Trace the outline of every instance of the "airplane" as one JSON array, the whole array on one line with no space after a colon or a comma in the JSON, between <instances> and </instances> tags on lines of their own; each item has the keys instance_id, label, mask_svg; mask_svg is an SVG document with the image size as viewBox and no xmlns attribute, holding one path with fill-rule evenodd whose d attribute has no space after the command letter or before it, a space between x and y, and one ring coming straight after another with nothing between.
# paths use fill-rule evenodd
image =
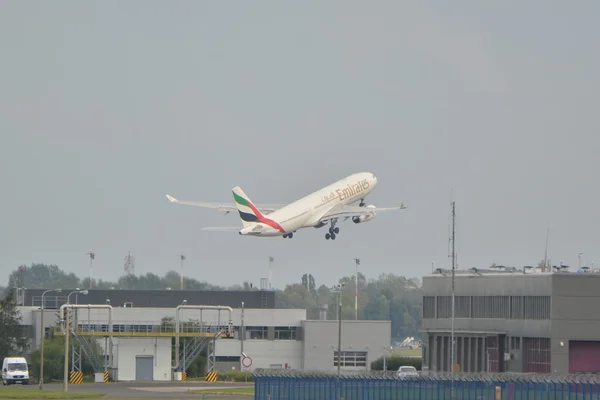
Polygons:
<instances>
[{"instance_id":1,"label":"airplane","mask_svg":"<svg viewBox=\"0 0 600 400\"><path fill-rule=\"evenodd\" d=\"M403 202L400 206L383 208L365 204L365 197L373 191L377 184L377 178L374 174L367 172L361 172L346 177L330 185L288 204L254 204L239 186L232 188L234 203L222 203L179 200L166 193L167 199L173 203L211 208L227 213L238 210L243 227L207 227L202 230L237 230L240 235L260 237L275 237L292 238L297 230L305 228L320 228L330 223L329 231L324 235L327 240L335 240L339 232L338 221L341 217L345 221L350 218L357 224L372 220L378 213L387 211L405 209ZM359 200L359 205L351 205Z\"/></svg>"}]
</instances>

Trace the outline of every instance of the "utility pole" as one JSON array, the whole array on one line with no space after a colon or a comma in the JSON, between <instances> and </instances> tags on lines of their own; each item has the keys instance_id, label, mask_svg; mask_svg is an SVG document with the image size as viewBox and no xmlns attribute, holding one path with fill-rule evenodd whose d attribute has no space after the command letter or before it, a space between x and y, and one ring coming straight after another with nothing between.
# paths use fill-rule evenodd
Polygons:
<instances>
[{"instance_id":1,"label":"utility pole","mask_svg":"<svg viewBox=\"0 0 600 400\"><path fill-rule=\"evenodd\" d=\"M452 260L451 289L451 362L450 369L451 367L452 385L452 396L454 393L454 376L455 354L455 270L456 266L455 231L455 203L453 200L451 204L452 208L452 228L451 239L452 245L451 256Z\"/></svg>"},{"instance_id":2,"label":"utility pole","mask_svg":"<svg viewBox=\"0 0 600 400\"><path fill-rule=\"evenodd\" d=\"M86 254L88 254L90 258L90 267L89 284L89 289L92 289L92 263L95 257L95 253L90 250L90 252Z\"/></svg>"},{"instance_id":3,"label":"utility pole","mask_svg":"<svg viewBox=\"0 0 600 400\"><path fill-rule=\"evenodd\" d=\"M337 357L337 373L339 377L341 370L341 364L342 360L341 351L342 324L342 288L346 285L342 283L337 285L333 288L335 293L337 290L338 296L338 305L337 309L338 317L338 334Z\"/></svg>"},{"instance_id":4,"label":"utility pole","mask_svg":"<svg viewBox=\"0 0 600 400\"><path fill-rule=\"evenodd\" d=\"M68 392L68 383L69 379L68 366L69 339L71 333L70 330L70 308L68 305L65 309L66 313L65 320L65 334L64 357L64 392Z\"/></svg>"},{"instance_id":5,"label":"utility pole","mask_svg":"<svg viewBox=\"0 0 600 400\"><path fill-rule=\"evenodd\" d=\"M272 264L274 260L275 259L271 256L269 256L269 276L268 287L270 291L272 288Z\"/></svg>"},{"instance_id":6,"label":"utility pole","mask_svg":"<svg viewBox=\"0 0 600 400\"><path fill-rule=\"evenodd\" d=\"M241 324L239 332L239 333L241 345L240 355L241 353L240 362L240 371L243 371L244 366L243 363L244 345L244 338L245 334L244 329L244 303L242 300L241 305Z\"/></svg>"},{"instance_id":7,"label":"utility pole","mask_svg":"<svg viewBox=\"0 0 600 400\"><path fill-rule=\"evenodd\" d=\"M179 254L181 266L180 281L180 290L182 290L184 289L183 272L184 264L184 260L186 259L185 255L181 254L180 256Z\"/></svg>"},{"instance_id":8,"label":"utility pole","mask_svg":"<svg viewBox=\"0 0 600 400\"><path fill-rule=\"evenodd\" d=\"M356 273L355 276L355 320L358 320L358 267L360 264L360 258L355 258Z\"/></svg>"},{"instance_id":9,"label":"utility pole","mask_svg":"<svg viewBox=\"0 0 600 400\"><path fill-rule=\"evenodd\" d=\"M341 370L341 364L342 360L341 353L341 348L342 320L342 298L341 287L340 285L338 296L338 351L338 359L337 372L338 376L340 376Z\"/></svg>"}]
</instances>

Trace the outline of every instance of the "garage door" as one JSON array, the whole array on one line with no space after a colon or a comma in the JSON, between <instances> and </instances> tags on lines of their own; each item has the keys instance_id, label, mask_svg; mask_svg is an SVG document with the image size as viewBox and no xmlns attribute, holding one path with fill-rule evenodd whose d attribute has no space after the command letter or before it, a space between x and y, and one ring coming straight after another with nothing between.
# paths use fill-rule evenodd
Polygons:
<instances>
[{"instance_id":1,"label":"garage door","mask_svg":"<svg viewBox=\"0 0 600 400\"><path fill-rule=\"evenodd\" d=\"M569 341L569 373L586 372L600 372L600 341Z\"/></svg>"},{"instance_id":2,"label":"garage door","mask_svg":"<svg viewBox=\"0 0 600 400\"><path fill-rule=\"evenodd\" d=\"M153 381L153 356L136 356L136 381Z\"/></svg>"}]
</instances>

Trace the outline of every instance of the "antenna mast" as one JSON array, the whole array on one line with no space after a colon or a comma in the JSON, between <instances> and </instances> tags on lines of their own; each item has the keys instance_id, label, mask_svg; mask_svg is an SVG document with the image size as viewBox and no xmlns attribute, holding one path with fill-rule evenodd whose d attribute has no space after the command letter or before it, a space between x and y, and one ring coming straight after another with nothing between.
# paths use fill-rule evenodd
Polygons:
<instances>
[{"instance_id":1,"label":"antenna mast","mask_svg":"<svg viewBox=\"0 0 600 400\"><path fill-rule=\"evenodd\" d=\"M134 258L129 251L127 256L125 258L124 271L126 275L133 275L135 274L134 269Z\"/></svg>"},{"instance_id":2,"label":"antenna mast","mask_svg":"<svg viewBox=\"0 0 600 400\"><path fill-rule=\"evenodd\" d=\"M451 286L451 330L451 366L452 377L454 376L455 354L455 334L454 330L455 308L455 273L456 263L455 230L455 202L453 201L451 202L452 212L452 218L451 241L451 256L452 260L451 281L452 281Z\"/></svg>"}]
</instances>

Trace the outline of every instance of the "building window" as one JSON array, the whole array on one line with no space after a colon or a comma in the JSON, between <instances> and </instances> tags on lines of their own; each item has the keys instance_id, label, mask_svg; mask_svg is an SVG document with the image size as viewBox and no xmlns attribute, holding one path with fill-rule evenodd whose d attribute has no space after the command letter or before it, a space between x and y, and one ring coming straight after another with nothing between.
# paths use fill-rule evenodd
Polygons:
<instances>
[{"instance_id":1,"label":"building window","mask_svg":"<svg viewBox=\"0 0 600 400\"><path fill-rule=\"evenodd\" d=\"M267 338L267 327L246 327L246 339L255 339L266 340Z\"/></svg>"},{"instance_id":2,"label":"building window","mask_svg":"<svg viewBox=\"0 0 600 400\"><path fill-rule=\"evenodd\" d=\"M297 336L297 328L295 327L275 327L274 330L274 339L277 340L296 340Z\"/></svg>"},{"instance_id":3,"label":"building window","mask_svg":"<svg viewBox=\"0 0 600 400\"><path fill-rule=\"evenodd\" d=\"M550 373L551 369L551 359L550 338L523 338L522 348L523 368L523 372L528 373Z\"/></svg>"},{"instance_id":4,"label":"building window","mask_svg":"<svg viewBox=\"0 0 600 400\"><path fill-rule=\"evenodd\" d=\"M496 319L526 319L545 320L551 318L551 305L550 296L456 296L455 301L455 318ZM423 318L438 318L440 319L451 318L451 296L423 296L423 303L422 314Z\"/></svg>"},{"instance_id":5,"label":"building window","mask_svg":"<svg viewBox=\"0 0 600 400\"><path fill-rule=\"evenodd\" d=\"M435 318L435 296L424 296L423 299L423 311L422 318L429 319Z\"/></svg>"},{"instance_id":6,"label":"building window","mask_svg":"<svg viewBox=\"0 0 600 400\"><path fill-rule=\"evenodd\" d=\"M341 351L341 367L366 367L367 363L367 351ZM338 365L338 352L335 350L333 358L333 363L336 368Z\"/></svg>"},{"instance_id":7,"label":"building window","mask_svg":"<svg viewBox=\"0 0 600 400\"><path fill-rule=\"evenodd\" d=\"M520 348L520 337L516 337L514 336L512 337L511 338L511 344L510 349L513 350L519 350Z\"/></svg>"}]
</instances>

